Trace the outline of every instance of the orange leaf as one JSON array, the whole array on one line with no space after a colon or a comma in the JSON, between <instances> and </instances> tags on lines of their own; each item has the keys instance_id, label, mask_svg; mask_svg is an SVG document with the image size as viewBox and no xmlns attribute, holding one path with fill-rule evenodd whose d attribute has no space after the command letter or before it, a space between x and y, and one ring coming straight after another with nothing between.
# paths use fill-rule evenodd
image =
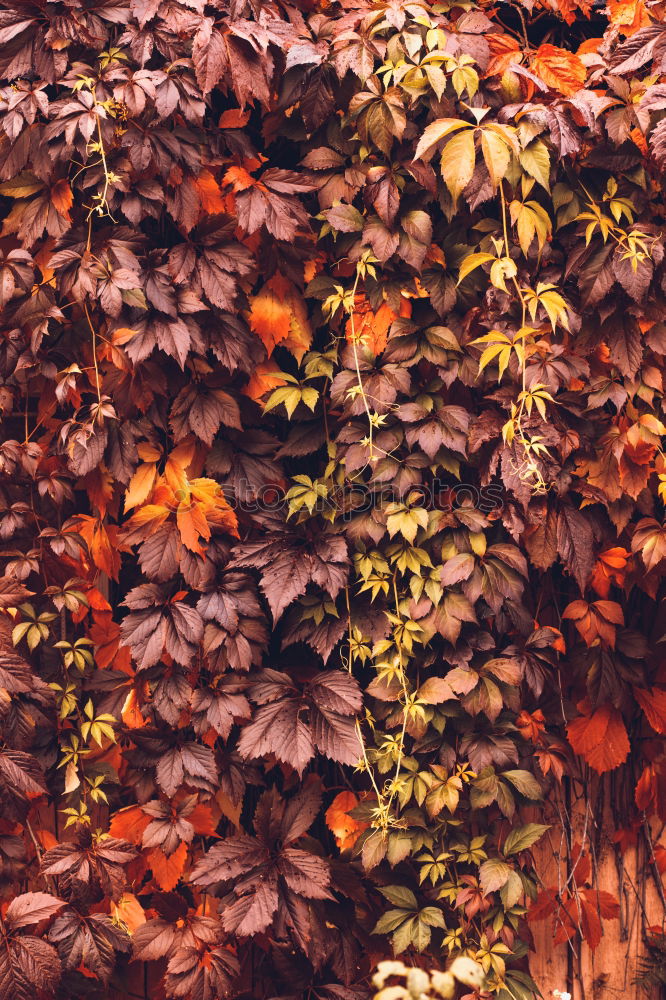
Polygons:
<instances>
[{"instance_id":1,"label":"orange leaf","mask_svg":"<svg viewBox=\"0 0 666 1000\"><path fill-rule=\"evenodd\" d=\"M71 221L70 210L73 204L73 194L69 182L66 178L61 178L51 189L51 202L58 213L67 221Z\"/></svg>"},{"instance_id":2,"label":"orange leaf","mask_svg":"<svg viewBox=\"0 0 666 1000\"><path fill-rule=\"evenodd\" d=\"M252 374L248 383L242 390L243 394L256 401L260 400L267 392L279 386L287 385L285 379L281 377L281 371L277 364L271 358L266 361L261 362L254 367Z\"/></svg>"},{"instance_id":3,"label":"orange leaf","mask_svg":"<svg viewBox=\"0 0 666 1000\"><path fill-rule=\"evenodd\" d=\"M89 473L79 481L78 486L85 489L89 498L91 508L99 513L103 518L106 514L108 507L113 498L115 480L105 465L101 464L97 466Z\"/></svg>"},{"instance_id":4,"label":"orange leaf","mask_svg":"<svg viewBox=\"0 0 666 1000\"><path fill-rule=\"evenodd\" d=\"M239 109L230 109L222 113L218 123L219 128L224 129L228 129L243 128L249 120L250 116L250 110L242 111Z\"/></svg>"},{"instance_id":5,"label":"orange leaf","mask_svg":"<svg viewBox=\"0 0 666 1000\"><path fill-rule=\"evenodd\" d=\"M244 168L239 166L235 166L228 169L224 175L223 182L224 186L231 186L234 192L238 193L256 185L259 182Z\"/></svg>"},{"instance_id":6,"label":"orange leaf","mask_svg":"<svg viewBox=\"0 0 666 1000\"><path fill-rule=\"evenodd\" d=\"M97 518L86 515L78 515L77 520L80 533L85 540L94 563L96 567L116 581L120 570L120 552L126 550L119 545L118 536L119 528L115 525L106 524L98 516Z\"/></svg>"},{"instance_id":7,"label":"orange leaf","mask_svg":"<svg viewBox=\"0 0 666 1000\"><path fill-rule=\"evenodd\" d=\"M270 355L277 345L287 341L291 337L293 342L284 344L300 360L312 341L312 333L304 300L293 284L277 273L267 282L256 296L251 297L251 304L249 320L251 328L260 337Z\"/></svg>"},{"instance_id":8,"label":"orange leaf","mask_svg":"<svg viewBox=\"0 0 666 1000\"><path fill-rule=\"evenodd\" d=\"M650 764L645 767L637 783L635 790L635 801L638 808L646 812L650 811L650 807L656 802L658 791L658 777L654 765Z\"/></svg>"},{"instance_id":9,"label":"orange leaf","mask_svg":"<svg viewBox=\"0 0 666 1000\"><path fill-rule=\"evenodd\" d=\"M609 893L603 890L585 889L579 893L579 899L581 910L581 923L583 936L590 949L595 950L600 943L602 938L601 917L605 920L619 918L619 905L617 900Z\"/></svg>"},{"instance_id":10,"label":"orange leaf","mask_svg":"<svg viewBox=\"0 0 666 1000\"><path fill-rule=\"evenodd\" d=\"M591 577L590 584L599 596L607 598L609 594L611 582L619 586L623 586L626 567L629 554L625 548L615 547L600 553Z\"/></svg>"},{"instance_id":11,"label":"orange leaf","mask_svg":"<svg viewBox=\"0 0 666 1000\"><path fill-rule=\"evenodd\" d=\"M563 613L562 617L566 619L573 619L577 629L588 646L596 645L599 638L605 641L613 649L615 645L615 625L624 625L624 617L620 605L615 602L600 600L589 604L583 600L576 600L568 605Z\"/></svg>"},{"instance_id":12,"label":"orange leaf","mask_svg":"<svg viewBox=\"0 0 666 1000\"><path fill-rule=\"evenodd\" d=\"M144 910L140 902L133 893L126 892L122 894L117 903L111 901L111 914L114 920L126 928L130 935L134 933L140 926L146 922L146 918Z\"/></svg>"},{"instance_id":13,"label":"orange leaf","mask_svg":"<svg viewBox=\"0 0 666 1000\"><path fill-rule=\"evenodd\" d=\"M44 851L49 850L56 846L58 842L55 836L51 831L43 829L39 829L35 831L35 838L43 849Z\"/></svg>"},{"instance_id":14,"label":"orange leaf","mask_svg":"<svg viewBox=\"0 0 666 1000\"><path fill-rule=\"evenodd\" d=\"M582 888L586 882L590 880L592 873L592 863L589 854L583 851L580 843L576 842L573 846L571 854L571 872L574 882L577 887Z\"/></svg>"},{"instance_id":15,"label":"orange leaf","mask_svg":"<svg viewBox=\"0 0 666 1000\"><path fill-rule=\"evenodd\" d=\"M521 47L519 42L511 36L503 34L489 34L485 36L492 55L485 73L487 77L504 74L512 64L518 64L522 61Z\"/></svg>"},{"instance_id":16,"label":"orange leaf","mask_svg":"<svg viewBox=\"0 0 666 1000\"><path fill-rule=\"evenodd\" d=\"M603 38L599 37L595 37L593 38L585 39L577 49L577 54L580 55L589 54L598 52L600 46L603 42Z\"/></svg>"},{"instance_id":17,"label":"orange leaf","mask_svg":"<svg viewBox=\"0 0 666 1000\"><path fill-rule=\"evenodd\" d=\"M131 729L138 729L146 726L146 721L141 712L137 699L137 693L135 689L131 688L123 705L121 712L121 716L122 720L127 727Z\"/></svg>"},{"instance_id":18,"label":"orange leaf","mask_svg":"<svg viewBox=\"0 0 666 1000\"><path fill-rule=\"evenodd\" d=\"M649 17L644 0L608 0L606 9L612 25L619 27L625 36L630 36L651 23Z\"/></svg>"},{"instance_id":19,"label":"orange leaf","mask_svg":"<svg viewBox=\"0 0 666 1000\"><path fill-rule=\"evenodd\" d=\"M358 798L351 791L343 791L336 796L326 812L325 817L327 825L335 837L338 848L342 851L352 848L362 832L369 827L369 824L354 819L347 814L358 805Z\"/></svg>"},{"instance_id":20,"label":"orange leaf","mask_svg":"<svg viewBox=\"0 0 666 1000\"><path fill-rule=\"evenodd\" d=\"M559 47L547 43L541 45L533 55L531 67L535 74L551 89L556 90L566 96L571 96L584 86L587 73L585 65L577 55Z\"/></svg>"},{"instance_id":21,"label":"orange leaf","mask_svg":"<svg viewBox=\"0 0 666 1000\"><path fill-rule=\"evenodd\" d=\"M112 334L112 341L115 345L122 346L132 340L137 335L137 331L131 328L127 328L121 327L114 330Z\"/></svg>"},{"instance_id":22,"label":"orange leaf","mask_svg":"<svg viewBox=\"0 0 666 1000\"><path fill-rule=\"evenodd\" d=\"M268 352L272 353L275 346L283 341L289 336L290 328L290 312L285 287L280 285L282 279L277 280L275 275L261 290L256 296L251 297L250 326L260 337Z\"/></svg>"},{"instance_id":23,"label":"orange leaf","mask_svg":"<svg viewBox=\"0 0 666 1000\"><path fill-rule=\"evenodd\" d=\"M175 888L183 872L187 856L187 846L183 841L173 854L167 857L161 848L155 848L148 852L148 864L152 871L153 878L163 891L170 891Z\"/></svg>"},{"instance_id":24,"label":"orange leaf","mask_svg":"<svg viewBox=\"0 0 666 1000\"><path fill-rule=\"evenodd\" d=\"M515 720L515 724L524 739L536 743L540 741L541 733L545 731L545 721L543 713L539 708L533 713L529 714L526 710L522 710Z\"/></svg>"},{"instance_id":25,"label":"orange leaf","mask_svg":"<svg viewBox=\"0 0 666 1000\"><path fill-rule=\"evenodd\" d=\"M189 484L192 498L202 504L203 513L209 525L213 525L238 538L238 523L236 515L224 496L223 491L219 484L214 480L205 477L191 480Z\"/></svg>"},{"instance_id":26,"label":"orange leaf","mask_svg":"<svg viewBox=\"0 0 666 1000\"><path fill-rule=\"evenodd\" d=\"M110 822L109 831L110 836L115 838L124 839L136 845L141 844L144 831L151 821L150 817L145 814L139 805L133 805L120 810L113 815Z\"/></svg>"},{"instance_id":27,"label":"orange leaf","mask_svg":"<svg viewBox=\"0 0 666 1000\"><path fill-rule=\"evenodd\" d=\"M382 353L386 347L389 329L394 321L399 316L385 302L381 304L377 312L373 312L365 296L358 295L355 302L354 314L347 322L345 331L347 340L351 341L355 338L357 342L362 341L372 352L376 356ZM407 317L411 316L411 305L408 300L402 299L400 306L400 316Z\"/></svg>"},{"instance_id":28,"label":"orange leaf","mask_svg":"<svg viewBox=\"0 0 666 1000\"><path fill-rule=\"evenodd\" d=\"M204 169L194 181L194 186L198 194L202 211L207 214L215 214L224 211L225 207L225 203L219 186L215 178L209 170Z\"/></svg>"},{"instance_id":29,"label":"orange leaf","mask_svg":"<svg viewBox=\"0 0 666 1000\"><path fill-rule=\"evenodd\" d=\"M156 479L157 472L155 462L140 464L131 478L125 494L124 508L126 512L134 507L141 504L147 499L151 492Z\"/></svg>"},{"instance_id":30,"label":"orange leaf","mask_svg":"<svg viewBox=\"0 0 666 1000\"><path fill-rule=\"evenodd\" d=\"M198 803L194 808L187 816L187 820L194 828L196 834L215 837L217 836L212 810L210 805L203 803Z\"/></svg>"},{"instance_id":31,"label":"orange leaf","mask_svg":"<svg viewBox=\"0 0 666 1000\"><path fill-rule=\"evenodd\" d=\"M210 539L211 532L201 505L197 503L186 504L180 503L176 515L177 524L181 539L186 548L198 555L203 555L205 550L201 545L199 540L202 536L206 541Z\"/></svg>"},{"instance_id":32,"label":"orange leaf","mask_svg":"<svg viewBox=\"0 0 666 1000\"><path fill-rule=\"evenodd\" d=\"M588 764L600 774L620 766L625 761L629 753L630 747L625 726L621 714L613 705L605 704L592 713L586 699L577 706L583 714L569 723L567 729L568 740L575 752L583 757Z\"/></svg>"}]
</instances>

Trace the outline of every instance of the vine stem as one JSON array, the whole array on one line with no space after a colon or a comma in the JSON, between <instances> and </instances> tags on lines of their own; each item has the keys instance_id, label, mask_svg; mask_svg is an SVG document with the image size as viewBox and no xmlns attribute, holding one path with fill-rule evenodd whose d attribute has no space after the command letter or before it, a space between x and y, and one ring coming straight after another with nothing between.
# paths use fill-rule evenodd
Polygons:
<instances>
[{"instance_id":1,"label":"vine stem","mask_svg":"<svg viewBox=\"0 0 666 1000\"><path fill-rule=\"evenodd\" d=\"M525 409L527 392L526 379L525 348L523 343L522 361L516 350L520 366L521 378L521 393L516 414L513 419L525 457L525 463L522 468L529 469L530 463L533 467L532 472L536 471L538 478L534 484L534 488L541 492L544 486L543 478L531 457L532 444L525 435L522 424ZM502 221L505 256L509 258L509 242L506 201L503 186L503 182L500 178L499 189L502 213ZM511 280L521 305L521 329L526 328L527 318L527 304L516 275L512 275ZM521 470L516 470L521 479Z\"/></svg>"},{"instance_id":2,"label":"vine stem","mask_svg":"<svg viewBox=\"0 0 666 1000\"><path fill-rule=\"evenodd\" d=\"M396 641L396 647L398 654L400 669L400 679L403 696L405 700L401 733L395 772L387 806L387 811L389 811L397 793L397 789L404 753L404 747L408 715L408 706L409 694L403 661L401 644ZM393 571L392 583L396 616L401 620L399 601L396 578L397 569Z\"/></svg>"},{"instance_id":3,"label":"vine stem","mask_svg":"<svg viewBox=\"0 0 666 1000\"><path fill-rule=\"evenodd\" d=\"M369 761L360 722L357 717L355 727L362 751L365 769L369 776L374 790L379 800L383 805L384 799L383 794L376 781L372 766ZM348 672L352 675L352 662L353 658L352 647L353 640L351 618L351 609L349 591L349 586L344 586L348 623L349 658L347 666Z\"/></svg>"},{"instance_id":4,"label":"vine stem","mask_svg":"<svg viewBox=\"0 0 666 1000\"><path fill-rule=\"evenodd\" d=\"M84 300L83 304L83 308L92 337L92 352L95 375L95 382L98 400L99 403L101 403L100 377L96 353L97 339L96 332L89 313L87 304Z\"/></svg>"},{"instance_id":5,"label":"vine stem","mask_svg":"<svg viewBox=\"0 0 666 1000\"><path fill-rule=\"evenodd\" d=\"M357 348L357 340L354 317L355 313L354 308L356 295L361 273L357 265L355 280L352 289L352 297L351 306L348 313L350 322L352 345L358 386L368 420L369 430L368 440L369 442L369 459L372 464L374 458L373 449L373 426L372 417L367 398L364 389L361 376L360 365Z\"/></svg>"}]
</instances>

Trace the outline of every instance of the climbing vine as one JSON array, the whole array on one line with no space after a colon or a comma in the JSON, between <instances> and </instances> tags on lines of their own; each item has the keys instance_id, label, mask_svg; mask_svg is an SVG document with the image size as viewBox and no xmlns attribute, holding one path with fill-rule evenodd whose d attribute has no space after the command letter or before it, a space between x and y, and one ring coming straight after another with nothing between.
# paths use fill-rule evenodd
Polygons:
<instances>
[{"instance_id":1,"label":"climbing vine","mask_svg":"<svg viewBox=\"0 0 666 1000\"><path fill-rule=\"evenodd\" d=\"M665 981L666 676L663 669L666 464L664 457L664 322L665 12L662 2L542 0L538 3L124 0L103 4L18 0L0 5L0 418L0 723L0 998L142 996L357 1000L425 994L529 1000L539 992L529 962L539 924L568 955L568 991L605 934L642 939L636 982L650 987ZM613 887L599 877L609 856L617 867ZM627 900L635 900L640 928L631 930Z\"/></svg>"}]
</instances>

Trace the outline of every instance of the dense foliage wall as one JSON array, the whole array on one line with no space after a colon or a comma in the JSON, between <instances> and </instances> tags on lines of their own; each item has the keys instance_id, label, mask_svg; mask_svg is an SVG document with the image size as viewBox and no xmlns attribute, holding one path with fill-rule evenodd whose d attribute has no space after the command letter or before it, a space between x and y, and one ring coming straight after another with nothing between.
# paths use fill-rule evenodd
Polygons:
<instances>
[{"instance_id":1,"label":"dense foliage wall","mask_svg":"<svg viewBox=\"0 0 666 1000\"><path fill-rule=\"evenodd\" d=\"M394 953L434 970L462 950L484 966L484 995L529 1000L535 987L527 967L533 920L550 919L556 947L599 944L605 922L621 918L621 899L595 882L596 823L574 834L565 816L572 787L613 808L617 856L639 842L662 902L666 813L666 672L663 668L666 460L661 448L666 344L662 169L666 164L666 9L660 0L469 2L186 0L16 0L0 5L0 406L3 430L0 448L1 1000L127 996L137 963L147 963L165 998L280 997L356 1000L366 996L373 963ZM649 980L664 976L661 913L642 912ZM569 872L558 886L541 884L531 848L548 837ZM542 803L564 803L560 828Z\"/></svg>"}]
</instances>

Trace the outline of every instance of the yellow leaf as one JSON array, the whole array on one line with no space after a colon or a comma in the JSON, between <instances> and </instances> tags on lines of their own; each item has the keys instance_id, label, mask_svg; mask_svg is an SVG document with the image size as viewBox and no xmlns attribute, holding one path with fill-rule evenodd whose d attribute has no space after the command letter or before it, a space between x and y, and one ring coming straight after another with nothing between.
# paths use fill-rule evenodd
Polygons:
<instances>
[{"instance_id":1,"label":"yellow leaf","mask_svg":"<svg viewBox=\"0 0 666 1000\"><path fill-rule=\"evenodd\" d=\"M458 285L475 269L485 263L488 263L496 259L491 253L479 252L468 255L464 258L459 270Z\"/></svg>"},{"instance_id":2,"label":"yellow leaf","mask_svg":"<svg viewBox=\"0 0 666 1000\"><path fill-rule=\"evenodd\" d=\"M469 123L459 119L454 119L446 118L437 120L427 126L422 136L417 145L414 158L427 160L431 158L433 150L436 144L444 138L453 132L462 129L470 129Z\"/></svg>"},{"instance_id":3,"label":"yellow leaf","mask_svg":"<svg viewBox=\"0 0 666 1000\"><path fill-rule=\"evenodd\" d=\"M493 188L497 188L501 179L505 176L509 168L510 160L510 151L503 139L494 132L488 129L483 129L481 133L481 147L485 163L488 170Z\"/></svg>"},{"instance_id":4,"label":"yellow leaf","mask_svg":"<svg viewBox=\"0 0 666 1000\"><path fill-rule=\"evenodd\" d=\"M474 133L473 129L468 129L454 136L447 144L442 152L441 163L442 176L455 202L473 176L475 163L475 154Z\"/></svg>"},{"instance_id":5,"label":"yellow leaf","mask_svg":"<svg viewBox=\"0 0 666 1000\"><path fill-rule=\"evenodd\" d=\"M140 464L131 479L125 494L124 509L127 511L141 504L147 499L151 492L156 478L156 464L153 462Z\"/></svg>"},{"instance_id":6,"label":"yellow leaf","mask_svg":"<svg viewBox=\"0 0 666 1000\"><path fill-rule=\"evenodd\" d=\"M550 154L544 142L538 139L524 149L519 156L519 161L522 168L543 187L548 191L550 190Z\"/></svg>"}]
</instances>

